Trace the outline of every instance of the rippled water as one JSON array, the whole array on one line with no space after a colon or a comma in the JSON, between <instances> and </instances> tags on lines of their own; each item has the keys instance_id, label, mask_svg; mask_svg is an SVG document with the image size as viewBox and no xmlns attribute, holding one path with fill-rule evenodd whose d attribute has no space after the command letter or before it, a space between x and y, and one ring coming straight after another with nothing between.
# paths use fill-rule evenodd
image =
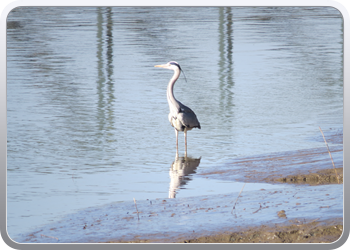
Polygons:
<instances>
[{"instance_id":1,"label":"rippled water","mask_svg":"<svg viewBox=\"0 0 350 250\"><path fill-rule=\"evenodd\" d=\"M341 15L336 9L328 7L313 8L291 7L265 8L169 7L129 8L92 8L22 7L13 10L8 16L7 43L7 169L8 233L12 237L59 218L78 209L125 200L167 197L176 193L176 197L222 193L239 190L243 184L204 179L196 176L196 172L222 164L235 157L324 146L324 142L307 139L319 134L318 125L324 130L343 128L343 32ZM175 86L175 97L195 111L202 127L188 132L188 154L198 165L189 173L181 173L175 162L175 134L167 119L168 109L165 90L173 71L152 67L172 60L178 61L186 74L187 83L182 75ZM183 156L184 141L181 133L179 138L180 156ZM244 190L261 188L263 184L247 184Z\"/></svg>"}]
</instances>

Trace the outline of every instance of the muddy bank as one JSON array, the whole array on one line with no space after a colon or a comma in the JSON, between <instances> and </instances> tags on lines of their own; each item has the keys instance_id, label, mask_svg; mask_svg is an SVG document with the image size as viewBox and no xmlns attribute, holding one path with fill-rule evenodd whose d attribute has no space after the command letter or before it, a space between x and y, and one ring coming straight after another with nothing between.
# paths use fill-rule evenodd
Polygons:
<instances>
[{"instance_id":1,"label":"muddy bank","mask_svg":"<svg viewBox=\"0 0 350 250\"><path fill-rule=\"evenodd\" d=\"M336 177L334 172L333 165L326 147L316 148L301 150L274 153L266 155L262 155L237 158L226 164L209 170L200 171L198 174L204 177L232 181L252 183L270 183L289 182L309 184L320 182L320 184L332 183ZM343 145L332 145L330 148L333 160L338 172L338 178L342 182L343 149Z\"/></svg>"},{"instance_id":2,"label":"muddy bank","mask_svg":"<svg viewBox=\"0 0 350 250\"><path fill-rule=\"evenodd\" d=\"M343 232L343 225L341 219L336 219L332 220L320 222L318 221L304 222L305 221L292 220L287 223L270 225L270 226L265 225L257 227L250 227L245 229L239 228L241 229L231 232L227 232L217 233L210 235L198 237L184 237L177 239L171 243L331 243L337 241L341 236ZM150 239L141 240L136 237L130 241L109 241L105 243L159 243L159 241Z\"/></svg>"},{"instance_id":3,"label":"muddy bank","mask_svg":"<svg viewBox=\"0 0 350 250\"><path fill-rule=\"evenodd\" d=\"M262 226L241 231L235 232L230 232L202 237L189 239L182 239L177 242L190 243L331 243L336 241L341 237L343 230L342 222L337 220L322 222L324 223L316 222L303 223L297 220L295 224L286 225Z\"/></svg>"},{"instance_id":4,"label":"muddy bank","mask_svg":"<svg viewBox=\"0 0 350 250\"><path fill-rule=\"evenodd\" d=\"M275 180L284 183L300 184L317 185L338 184L342 184L343 182L343 168L337 168L335 169L326 169L318 171L315 172L317 173L302 174L296 175L289 175L285 177L277 179Z\"/></svg>"}]
</instances>

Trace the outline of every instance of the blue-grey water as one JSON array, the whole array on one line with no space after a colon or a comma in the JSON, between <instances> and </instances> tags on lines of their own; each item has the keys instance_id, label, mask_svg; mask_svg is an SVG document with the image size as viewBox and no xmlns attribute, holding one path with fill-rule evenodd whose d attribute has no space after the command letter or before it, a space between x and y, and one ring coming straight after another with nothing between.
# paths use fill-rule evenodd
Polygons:
<instances>
[{"instance_id":1,"label":"blue-grey water","mask_svg":"<svg viewBox=\"0 0 350 250\"><path fill-rule=\"evenodd\" d=\"M323 141L311 139L320 135L319 126L325 131L343 129L343 21L340 13L332 7L242 7L238 8L200 7L151 7L147 8L93 7L19 7L8 15L7 44L7 227L10 237L33 230L40 225L55 221L65 215L84 208L103 205L111 202L170 197L171 191L177 198L240 191L242 184L196 177L196 172L223 164L235 157L325 146ZM175 159L175 134L167 119L168 113L166 90L172 71L153 67L171 60L179 62L187 77L181 76L174 88L176 98L195 111L202 127L188 132L188 156L201 161L193 171L182 176L171 167ZM245 190L268 188L273 185L247 183ZM184 139L181 133L179 139L180 156L184 156Z\"/></svg>"}]
</instances>

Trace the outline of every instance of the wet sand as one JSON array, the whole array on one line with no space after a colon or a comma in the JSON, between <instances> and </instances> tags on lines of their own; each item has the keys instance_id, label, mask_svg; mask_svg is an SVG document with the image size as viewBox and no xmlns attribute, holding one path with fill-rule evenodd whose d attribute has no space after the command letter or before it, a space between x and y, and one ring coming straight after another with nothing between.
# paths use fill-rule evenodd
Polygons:
<instances>
[{"instance_id":1,"label":"wet sand","mask_svg":"<svg viewBox=\"0 0 350 250\"><path fill-rule=\"evenodd\" d=\"M255 182L284 183L285 188L265 189L250 191L235 190L230 193L219 195L210 195L186 198L145 200L137 202L138 213L133 201L115 203L104 206L85 209L65 217L61 221L44 226L34 232L23 235L15 241L25 243L42 243L49 242L53 243L76 242L124 243L128 242L145 243L160 242L173 243L228 243L261 242L291 243L318 242L334 242L341 237L343 228L343 167L343 146L339 145L329 145L336 168L335 173L326 147L238 158L227 164L218 167L213 171L198 171L196 175L206 178L212 178L250 183Z\"/></svg>"},{"instance_id":2,"label":"wet sand","mask_svg":"<svg viewBox=\"0 0 350 250\"><path fill-rule=\"evenodd\" d=\"M249 157L236 158L231 162L222 166L217 167L213 170L204 171L198 174L206 177L230 181L253 183L267 183L290 182L301 180L305 180L305 184L321 184L332 183L336 177L328 151L326 147L317 148L293 151L283 152L266 155L261 155ZM342 145L331 146L331 152L335 166L336 166L339 180L342 181L343 149Z\"/></svg>"},{"instance_id":3,"label":"wet sand","mask_svg":"<svg viewBox=\"0 0 350 250\"><path fill-rule=\"evenodd\" d=\"M176 239L173 243L331 243L336 241L341 237L343 230L342 219L337 220L331 220L324 222L313 221L306 223L296 220L290 221L288 225L281 224L277 224L269 226L264 225L259 227L252 227L229 232L225 232L199 237L185 237ZM131 241L110 241L106 243L160 243L154 239L140 240L136 238Z\"/></svg>"},{"instance_id":4,"label":"wet sand","mask_svg":"<svg viewBox=\"0 0 350 250\"><path fill-rule=\"evenodd\" d=\"M343 230L342 220L331 220L323 223L312 221L314 222L304 223L295 219L295 221L291 221L289 225L279 225L254 227L240 231L234 232L229 232L196 238L179 240L179 242L188 243L331 243L336 241L341 237Z\"/></svg>"}]
</instances>

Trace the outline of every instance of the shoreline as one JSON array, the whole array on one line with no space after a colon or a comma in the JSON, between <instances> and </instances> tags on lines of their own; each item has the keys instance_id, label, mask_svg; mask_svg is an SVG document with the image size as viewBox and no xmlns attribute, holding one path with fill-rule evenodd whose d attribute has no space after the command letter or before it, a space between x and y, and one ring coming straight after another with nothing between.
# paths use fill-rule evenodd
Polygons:
<instances>
[{"instance_id":1,"label":"shoreline","mask_svg":"<svg viewBox=\"0 0 350 250\"><path fill-rule=\"evenodd\" d=\"M289 225L282 225L253 227L246 230L225 233L207 236L191 239L183 240L184 243L329 243L336 242L341 236L343 232L343 223L339 221L340 218L324 222L313 221L308 223L305 223L298 221Z\"/></svg>"},{"instance_id":2,"label":"shoreline","mask_svg":"<svg viewBox=\"0 0 350 250\"><path fill-rule=\"evenodd\" d=\"M343 223L342 218L336 218L336 219L325 221L314 220L309 222L300 221L295 219L284 223L272 225L265 225L254 227L242 228L238 230L219 232L207 235L203 235L184 237L185 236L167 240L160 240L156 238L149 237L149 239L138 239L138 237L128 241L118 240L114 241L100 242L98 243L332 243L337 241L342 236L343 230Z\"/></svg>"}]
</instances>

